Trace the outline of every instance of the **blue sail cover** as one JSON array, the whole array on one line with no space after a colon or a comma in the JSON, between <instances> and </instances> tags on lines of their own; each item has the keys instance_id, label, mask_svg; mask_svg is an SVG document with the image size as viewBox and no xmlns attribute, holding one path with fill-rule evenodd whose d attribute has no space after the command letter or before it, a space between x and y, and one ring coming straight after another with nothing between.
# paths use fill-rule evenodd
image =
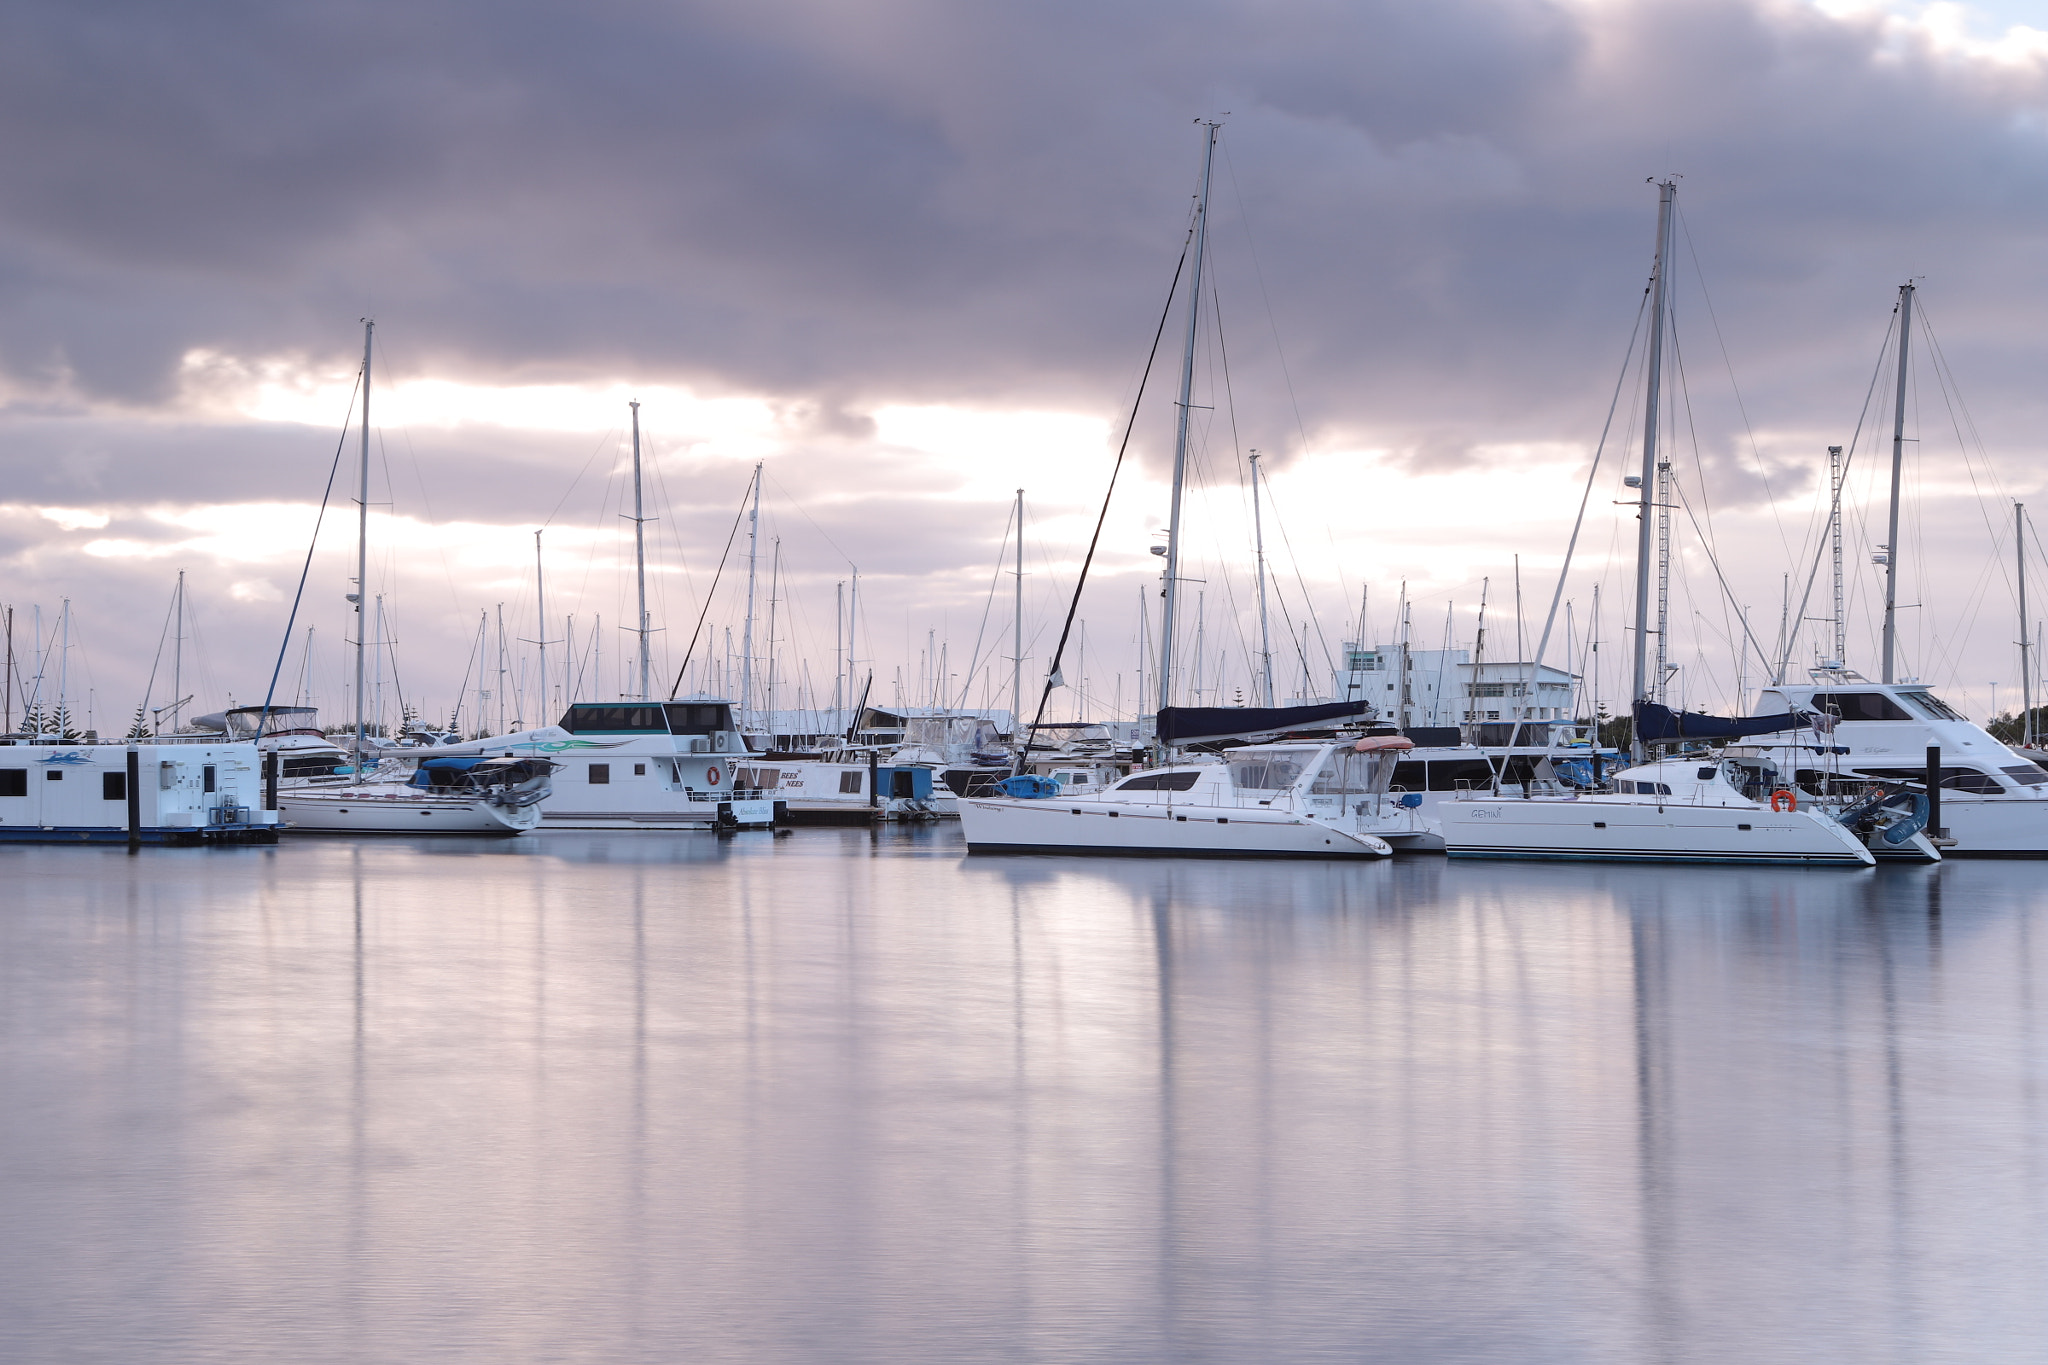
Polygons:
<instances>
[{"instance_id":1,"label":"blue sail cover","mask_svg":"<svg viewBox=\"0 0 2048 1365\"><path fill-rule=\"evenodd\" d=\"M1666 706L1638 701L1634 707L1635 733L1644 742L1683 739L1726 739L1806 728L1831 728L1828 717L1796 712L1751 717L1721 718L1699 713L1676 712Z\"/></svg>"},{"instance_id":2,"label":"blue sail cover","mask_svg":"<svg viewBox=\"0 0 2048 1365\"><path fill-rule=\"evenodd\" d=\"M1158 740L1167 744L1245 737L1279 731L1322 727L1363 717L1371 708L1370 702L1357 701L1288 708L1214 708L1164 707L1157 713Z\"/></svg>"}]
</instances>

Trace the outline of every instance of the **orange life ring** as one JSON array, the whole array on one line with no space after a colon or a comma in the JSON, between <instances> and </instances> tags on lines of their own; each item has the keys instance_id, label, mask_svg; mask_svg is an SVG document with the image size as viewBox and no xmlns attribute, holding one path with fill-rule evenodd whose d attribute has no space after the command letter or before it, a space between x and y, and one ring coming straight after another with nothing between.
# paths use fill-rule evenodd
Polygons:
<instances>
[{"instance_id":1,"label":"orange life ring","mask_svg":"<svg viewBox=\"0 0 2048 1365\"><path fill-rule=\"evenodd\" d=\"M721 769L715 765L706 769L706 777L708 785L717 786L721 779Z\"/></svg>"},{"instance_id":2,"label":"orange life ring","mask_svg":"<svg viewBox=\"0 0 2048 1365\"><path fill-rule=\"evenodd\" d=\"M1775 812L1787 812L1796 811L1797 807L1796 793L1789 789L1778 789L1773 792L1770 799L1770 808Z\"/></svg>"}]
</instances>

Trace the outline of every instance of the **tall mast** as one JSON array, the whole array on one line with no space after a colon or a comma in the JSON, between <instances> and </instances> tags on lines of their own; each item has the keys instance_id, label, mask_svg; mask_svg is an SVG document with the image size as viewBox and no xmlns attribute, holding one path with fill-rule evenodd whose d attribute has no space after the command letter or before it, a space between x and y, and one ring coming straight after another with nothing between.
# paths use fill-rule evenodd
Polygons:
<instances>
[{"instance_id":1,"label":"tall mast","mask_svg":"<svg viewBox=\"0 0 2048 1365\"><path fill-rule=\"evenodd\" d=\"M2019 619L2021 630L2020 651L2022 706L2022 745L2031 747L2033 739L2033 729L2030 651L2025 565L2025 513L2023 504L2016 504L2015 511Z\"/></svg>"},{"instance_id":2,"label":"tall mast","mask_svg":"<svg viewBox=\"0 0 2048 1365\"><path fill-rule=\"evenodd\" d=\"M181 687L183 627L185 583L185 571L179 570L176 588L176 636L174 644L174 666L172 718L172 733L177 734L179 710L184 695Z\"/></svg>"},{"instance_id":3,"label":"tall mast","mask_svg":"<svg viewBox=\"0 0 2048 1365\"><path fill-rule=\"evenodd\" d=\"M753 629L755 612L759 501L762 466L758 461L754 473L749 528L748 572L746 607L742 644L740 708L743 728L748 722L752 704L753 661Z\"/></svg>"},{"instance_id":4,"label":"tall mast","mask_svg":"<svg viewBox=\"0 0 2048 1365\"><path fill-rule=\"evenodd\" d=\"M356 617L356 630L354 706L355 716L352 774L360 778L365 740L366 625L365 604L367 572L367 544L369 473L373 321L366 319L362 383L363 398L360 430L358 558L355 593L351 597Z\"/></svg>"},{"instance_id":5,"label":"tall mast","mask_svg":"<svg viewBox=\"0 0 2048 1365\"><path fill-rule=\"evenodd\" d=\"M646 602L646 557L645 553L640 430L638 416L640 403L631 401L635 543L638 655L638 700L649 701L649 620Z\"/></svg>"},{"instance_id":6,"label":"tall mast","mask_svg":"<svg viewBox=\"0 0 2048 1365\"><path fill-rule=\"evenodd\" d=\"M1898 365L1887 541L1882 548L1885 571L1885 600L1882 643L1882 681L1888 684L1896 682L1896 636L1898 539L1908 372L1908 359L1914 286L1910 281L1899 287Z\"/></svg>"},{"instance_id":7,"label":"tall mast","mask_svg":"<svg viewBox=\"0 0 2048 1365\"><path fill-rule=\"evenodd\" d=\"M1272 708L1275 704L1268 612L1266 566L1263 547L1260 452L1255 449L1249 452L1254 516L1256 569L1260 631L1261 684L1263 688L1263 707ZM1361 646L1365 642L1361 630Z\"/></svg>"},{"instance_id":8,"label":"tall mast","mask_svg":"<svg viewBox=\"0 0 2048 1365\"><path fill-rule=\"evenodd\" d=\"M542 556L542 530L536 529L535 534L537 611L538 625L537 641L539 652L539 700L535 719L537 724L546 724L550 706L548 698L547 631L545 612L544 575Z\"/></svg>"},{"instance_id":9,"label":"tall mast","mask_svg":"<svg viewBox=\"0 0 2048 1365\"><path fill-rule=\"evenodd\" d=\"M1659 202L1655 255L1653 259L1651 332L1647 360L1647 388L1639 495L1639 519L1632 699L1647 702L1662 693L1663 613L1660 608L1658 624L1660 675L1653 688L1649 675L1650 580L1653 552L1653 504L1660 501L1657 443L1666 293L1666 264L1669 253L1671 221L1676 189L1674 180L1658 182ZM1632 744L1637 757L1645 751L1639 738Z\"/></svg>"},{"instance_id":10,"label":"tall mast","mask_svg":"<svg viewBox=\"0 0 2048 1365\"><path fill-rule=\"evenodd\" d=\"M843 718L843 686L846 676L845 653L845 582L841 581L835 584L835 672L832 708L836 721Z\"/></svg>"},{"instance_id":11,"label":"tall mast","mask_svg":"<svg viewBox=\"0 0 2048 1365\"><path fill-rule=\"evenodd\" d=\"M1843 537L1841 510L1843 483L1842 446L1829 446L1828 450L1830 470L1831 497L1830 526L1832 565L1832 592L1833 652L1830 657L1836 668L1846 667L1846 633Z\"/></svg>"},{"instance_id":12,"label":"tall mast","mask_svg":"<svg viewBox=\"0 0 2048 1365\"><path fill-rule=\"evenodd\" d=\"M857 710L864 706L865 692L857 699L852 689L852 681L857 665L858 581L859 576L857 565L850 568L847 622L847 698L850 706ZM856 724L860 717L856 714L853 719Z\"/></svg>"},{"instance_id":13,"label":"tall mast","mask_svg":"<svg viewBox=\"0 0 2048 1365\"><path fill-rule=\"evenodd\" d=\"M1021 681L1023 588L1022 581L1024 574L1022 541L1024 500L1024 490L1020 487L1016 492L1015 525L1015 551L1013 624L1012 717L1013 733L1018 725L1024 703Z\"/></svg>"},{"instance_id":14,"label":"tall mast","mask_svg":"<svg viewBox=\"0 0 2048 1365\"><path fill-rule=\"evenodd\" d=\"M1190 423L1192 391L1206 236L1206 216L1215 145L1220 124L1205 120L1202 170L1195 214L1192 275L1189 291L1183 362L1179 393L1165 575L1165 590L1158 674L1158 706L1163 709L1173 704L1173 643L1177 597L1181 516Z\"/></svg>"}]
</instances>

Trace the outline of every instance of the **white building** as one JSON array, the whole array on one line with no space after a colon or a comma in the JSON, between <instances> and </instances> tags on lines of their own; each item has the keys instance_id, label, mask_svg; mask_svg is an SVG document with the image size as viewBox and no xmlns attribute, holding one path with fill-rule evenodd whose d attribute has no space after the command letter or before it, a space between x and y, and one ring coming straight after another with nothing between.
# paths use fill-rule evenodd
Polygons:
<instances>
[{"instance_id":1,"label":"white building","mask_svg":"<svg viewBox=\"0 0 2048 1365\"><path fill-rule=\"evenodd\" d=\"M1333 679L1333 701L1365 700L1375 705L1381 718L1404 730L1457 728L1468 742L1506 744L1518 721L1522 723L1517 743L1548 744L1554 725L1572 723L1576 675L1549 665L1538 666L1525 661L1471 662L1469 650L1423 651L1396 645L1363 646L1346 642L1342 667Z\"/></svg>"}]
</instances>

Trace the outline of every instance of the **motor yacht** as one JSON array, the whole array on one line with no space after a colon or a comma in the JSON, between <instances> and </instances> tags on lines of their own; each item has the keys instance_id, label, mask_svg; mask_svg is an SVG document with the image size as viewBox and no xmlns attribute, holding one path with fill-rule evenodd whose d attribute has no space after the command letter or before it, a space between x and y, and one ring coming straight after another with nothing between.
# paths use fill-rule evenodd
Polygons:
<instances>
[{"instance_id":1,"label":"motor yacht","mask_svg":"<svg viewBox=\"0 0 2048 1365\"><path fill-rule=\"evenodd\" d=\"M1803 790L1816 795L1842 779L1925 785L1928 750L1939 750L1940 824L1948 856L2048 857L2048 769L1993 737L1920 684L1871 682L1845 670L1823 672L1810 684L1776 686L1761 693L1760 709L1767 712L1803 712L1833 717L1833 731L1820 741L1809 731L1784 731L1746 736L1742 744L1777 762Z\"/></svg>"}]
</instances>

